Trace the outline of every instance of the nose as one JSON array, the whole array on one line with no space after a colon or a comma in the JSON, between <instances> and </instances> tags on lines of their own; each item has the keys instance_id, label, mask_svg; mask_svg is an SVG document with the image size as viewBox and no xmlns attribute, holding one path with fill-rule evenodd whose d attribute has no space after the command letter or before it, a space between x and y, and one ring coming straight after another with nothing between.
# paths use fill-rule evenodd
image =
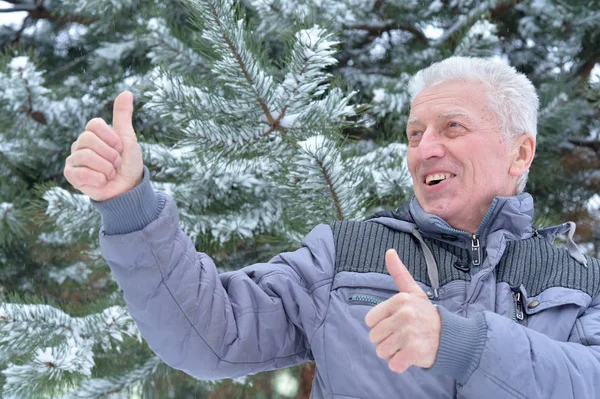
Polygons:
<instances>
[{"instance_id":1,"label":"nose","mask_svg":"<svg viewBox=\"0 0 600 399\"><path fill-rule=\"evenodd\" d=\"M438 157L442 158L445 154L445 148L442 135L434 129L429 128L424 131L422 136L418 144L417 149L418 156L423 160Z\"/></svg>"}]
</instances>

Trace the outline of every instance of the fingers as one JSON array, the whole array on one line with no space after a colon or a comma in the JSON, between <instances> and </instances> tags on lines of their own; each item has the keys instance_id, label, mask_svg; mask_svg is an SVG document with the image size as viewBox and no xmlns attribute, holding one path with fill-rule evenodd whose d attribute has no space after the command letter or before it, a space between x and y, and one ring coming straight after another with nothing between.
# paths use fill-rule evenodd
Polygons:
<instances>
[{"instance_id":1,"label":"fingers","mask_svg":"<svg viewBox=\"0 0 600 399\"><path fill-rule=\"evenodd\" d=\"M393 297L377 305L370 310L365 317L365 322L369 328L373 328L375 326L383 320L389 317L395 313L398 307L405 303L409 298L407 293L399 293Z\"/></svg>"},{"instance_id":2,"label":"fingers","mask_svg":"<svg viewBox=\"0 0 600 399\"><path fill-rule=\"evenodd\" d=\"M400 292L424 294L423 292L403 263L394 249L390 249L386 251L385 256L386 268L394 280Z\"/></svg>"},{"instance_id":3,"label":"fingers","mask_svg":"<svg viewBox=\"0 0 600 399\"><path fill-rule=\"evenodd\" d=\"M121 165L121 158L118 151L99 138L97 135L90 131L86 131L81 134L78 139L72 144L71 149L72 154L79 150L90 149L101 157L105 159L117 168Z\"/></svg>"},{"instance_id":4,"label":"fingers","mask_svg":"<svg viewBox=\"0 0 600 399\"><path fill-rule=\"evenodd\" d=\"M373 327L369 333L369 338L371 342L377 345L379 344L392 335L393 332L399 327L398 325L400 321L392 317L388 317L378 323Z\"/></svg>"},{"instance_id":5,"label":"fingers","mask_svg":"<svg viewBox=\"0 0 600 399\"><path fill-rule=\"evenodd\" d=\"M398 373L402 373L408 369L409 367L417 364L418 355L414 349L410 348L401 348L396 351L391 358L388 363L388 367L393 371Z\"/></svg>"},{"instance_id":6,"label":"fingers","mask_svg":"<svg viewBox=\"0 0 600 399\"><path fill-rule=\"evenodd\" d=\"M415 311L413 307L404 307L400 304L400 309L396 311L393 315L382 320L373 327L369 333L369 339L375 344L379 344L393 334L410 339L418 338L419 334L414 326L419 316L415 314Z\"/></svg>"},{"instance_id":7,"label":"fingers","mask_svg":"<svg viewBox=\"0 0 600 399\"><path fill-rule=\"evenodd\" d=\"M391 370L395 372L401 373L407 370L410 366L418 364L420 354L419 348L415 346L407 345L407 339L400 334L394 333L377 346L376 353L378 357L385 360L389 360L388 365Z\"/></svg>"},{"instance_id":8,"label":"fingers","mask_svg":"<svg viewBox=\"0 0 600 399\"><path fill-rule=\"evenodd\" d=\"M135 137L135 132L133 128L132 118L133 116L133 94L128 91L124 91L115 99L113 107L113 127L119 134L124 136Z\"/></svg>"},{"instance_id":9,"label":"fingers","mask_svg":"<svg viewBox=\"0 0 600 399\"><path fill-rule=\"evenodd\" d=\"M93 133L97 136L109 146L115 149L119 153L123 152L123 147L121 139L117 133L101 118L94 118L88 122L85 130Z\"/></svg>"},{"instance_id":10,"label":"fingers","mask_svg":"<svg viewBox=\"0 0 600 399\"><path fill-rule=\"evenodd\" d=\"M76 168L80 167L84 167L103 174L107 180L110 180L116 176L116 170L114 164L113 164L89 148L84 148L76 151L67 158L66 165Z\"/></svg>"},{"instance_id":11,"label":"fingers","mask_svg":"<svg viewBox=\"0 0 600 399\"><path fill-rule=\"evenodd\" d=\"M399 336L396 334L392 334L387 337L384 341L377 345L376 349L376 353L378 357L382 359L387 360L391 359L402 347L402 343Z\"/></svg>"},{"instance_id":12,"label":"fingers","mask_svg":"<svg viewBox=\"0 0 600 399\"><path fill-rule=\"evenodd\" d=\"M370 310L365 317L365 322L368 327L372 328L376 325L382 320L390 316L393 312L393 308L389 300L381 303L377 305Z\"/></svg>"},{"instance_id":13,"label":"fingers","mask_svg":"<svg viewBox=\"0 0 600 399\"><path fill-rule=\"evenodd\" d=\"M63 173L68 182L75 188L82 191L82 188L87 187L92 187L101 188L105 186L107 182L107 178L104 174L86 167L74 167L67 164Z\"/></svg>"}]
</instances>

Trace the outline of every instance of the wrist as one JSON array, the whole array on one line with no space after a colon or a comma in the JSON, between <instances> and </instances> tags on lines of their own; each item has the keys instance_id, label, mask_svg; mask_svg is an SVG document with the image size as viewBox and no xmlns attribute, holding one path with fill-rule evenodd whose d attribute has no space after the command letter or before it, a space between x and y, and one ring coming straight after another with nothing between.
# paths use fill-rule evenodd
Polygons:
<instances>
[{"instance_id":1,"label":"wrist","mask_svg":"<svg viewBox=\"0 0 600 399\"><path fill-rule=\"evenodd\" d=\"M125 234L142 229L150 223L157 219L164 206L165 200L164 195L155 193L152 188L149 178L149 171L145 166L139 183L132 189L122 194L108 200L100 202L92 200L92 203L102 216L103 233L108 235Z\"/></svg>"}]
</instances>

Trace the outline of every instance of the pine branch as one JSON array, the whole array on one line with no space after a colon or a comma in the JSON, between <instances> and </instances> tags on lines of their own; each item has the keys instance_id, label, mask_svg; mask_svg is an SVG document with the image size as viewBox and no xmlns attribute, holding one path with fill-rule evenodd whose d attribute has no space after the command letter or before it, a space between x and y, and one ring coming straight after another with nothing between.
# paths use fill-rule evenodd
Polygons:
<instances>
[{"instance_id":1,"label":"pine branch","mask_svg":"<svg viewBox=\"0 0 600 399\"><path fill-rule=\"evenodd\" d=\"M54 14L47 10L42 4L38 3L37 5L27 6L22 5L10 8L0 8L0 13L24 12L28 12L28 17L32 19L48 19L54 21L65 23L66 22L73 22L87 25L97 20L93 18L71 15L60 15Z\"/></svg>"},{"instance_id":2,"label":"pine branch","mask_svg":"<svg viewBox=\"0 0 600 399\"><path fill-rule=\"evenodd\" d=\"M46 75L46 80L51 80L63 73L69 71L71 71L80 64L87 61L89 57L89 51L81 56L76 58L65 64L64 64L59 67L55 68Z\"/></svg>"},{"instance_id":3,"label":"pine branch","mask_svg":"<svg viewBox=\"0 0 600 399\"><path fill-rule=\"evenodd\" d=\"M505 10L508 5L520 2L521 0L488 0L486 1L482 1L465 15L459 15L455 23L443 33L443 36L431 43L435 46L439 47L454 39L460 32L462 30L476 22L484 14L488 13L500 15Z\"/></svg>"},{"instance_id":4,"label":"pine branch","mask_svg":"<svg viewBox=\"0 0 600 399\"><path fill-rule=\"evenodd\" d=\"M47 203L46 214L55 220L56 227L64 243L71 243L82 239L82 237L95 237L100 225L100 216L95 212L88 196L81 194L73 194L59 187L53 187L43 193L43 198Z\"/></svg>"},{"instance_id":5,"label":"pine branch","mask_svg":"<svg viewBox=\"0 0 600 399\"><path fill-rule=\"evenodd\" d=\"M316 158L316 162L321 171L330 193L336 210L337 216L337 220L344 220L344 216L339 198L334 186L330 175L322 160Z\"/></svg>"},{"instance_id":6,"label":"pine branch","mask_svg":"<svg viewBox=\"0 0 600 399\"><path fill-rule=\"evenodd\" d=\"M166 21L161 18L153 18L148 23L148 28L151 32L146 40L152 50L147 55L158 65L168 65L170 70L176 69L190 73L198 72L201 73L209 73L210 69L206 60L191 49L185 46L180 40L175 37L167 27ZM194 71L190 71L189 68L194 68Z\"/></svg>"},{"instance_id":7,"label":"pine branch","mask_svg":"<svg viewBox=\"0 0 600 399\"><path fill-rule=\"evenodd\" d=\"M218 15L216 4L212 2L208 1L211 12L215 21L223 31L222 36L223 39L227 44L238 64L239 65L243 75L248 83L254 90L255 94L255 98L258 102L268 122L271 127L275 126L275 122L276 118L273 117L264 99L260 95L254 84L255 83L249 73L246 64L245 64L240 52L226 32L226 28Z\"/></svg>"},{"instance_id":8,"label":"pine branch","mask_svg":"<svg viewBox=\"0 0 600 399\"><path fill-rule=\"evenodd\" d=\"M79 385L78 389L72 391L63 396L62 399L92 399L112 396L112 394L124 393L129 388L148 379L156 373L160 365L164 364L158 357L152 356L142 365L120 377L104 378L93 378L81 381Z\"/></svg>"},{"instance_id":9,"label":"pine branch","mask_svg":"<svg viewBox=\"0 0 600 399\"><path fill-rule=\"evenodd\" d=\"M39 11L39 10L36 6L32 7L20 6L22 7L4 8L0 8L0 13L23 12L28 12Z\"/></svg>"},{"instance_id":10,"label":"pine branch","mask_svg":"<svg viewBox=\"0 0 600 399\"><path fill-rule=\"evenodd\" d=\"M224 35L224 40L226 41L238 63L244 76L249 84L253 85L253 81L249 74L247 69L242 59L240 54L237 49L232 42L230 38ZM271 114L271 112L263 98L260 97L259 92L255 91L256 95L256 99L263 111L269 123L273 127L275 124L275 120Z\"/></svg>"},{"instance_id":11,"label":"pine branch","mask_svg":"<svg viewBox=\"0 0 600 399\"><path fill-rule=\"evenodd\" d=\"M299 143L300 150L294 156L294 164L288 166L285 172L288 182L283 184L283 191L280 197L287 201L303 204L302 213L294 209L284 211L293 218L300 219L309 225L332 219L339 220L355 219L363 216L365 193L357 189L364 182L364 175L361 169L357 169L343 159L340 149L337 145L335 139L322 135L317 135Z\"/></svg>"},{"instance_id":12,"label":"pine branch","mask_svg":"<svg viewBox=\"0 0 600 399\"><path fill-rule=\"evenodd\" d=\"M371 35L379 35L384 32L388 32L394 30L403 30L409 32L414 35L417 40L425 44L429 43L428 39L422 31L418 28L414 26L406 24L402 24L395 22L390 24L381 25L359 24L346 26L345 29L359 30L363 30L367 31Z\"/></svg>"},{"instance_id":13,"label":"pine branch","mask_svg":"<svg viewBox=\"0 0 600 399\"><path fill-rule=\"evenodd\" d=\"M569 138L568 141L569 142L575 145L585 147L591 148L593 150L597 153L600 153L600 140L589 139L585 139Z\"/></svg>"},{"instance_id":14,"label":"pine branch","mask_svg":"<svg viewBox=\"0 0 600 399\"><path fill-rule=\"evenodd\" d=\"M599 52L596 47L596 54L589 59L586 60L578 69L577 73L583 80L587 80L590 78L591 72L596 65L600 63L600 51ZM584 50L580 51L580 55L585 55Z\"/></svg>"}]
</instances>

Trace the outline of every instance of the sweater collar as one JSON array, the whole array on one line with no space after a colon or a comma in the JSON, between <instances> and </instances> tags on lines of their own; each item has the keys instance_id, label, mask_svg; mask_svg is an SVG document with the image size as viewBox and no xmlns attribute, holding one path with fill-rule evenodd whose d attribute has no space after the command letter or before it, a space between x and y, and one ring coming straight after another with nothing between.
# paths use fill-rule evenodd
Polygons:
<instances>
[{"instance_id":1,"label":"sweater collar","mask_svg":"<svg viewBox=\"0 0 600 399\"><path fill-rule=\"evenodd\" d=\"M499 196L494 198L490 207L477 231L477 236L482 240L484 245L488 236L497 231L502 230L509 240L517 240L530 237L534 233L533 222L534 209L532 196L526 192L516 196L506 197ZM471 240L473 234L455 229L444 220L438 216L425 212L415 197L409 203L394 212L399 216L411 215L409 221L415 223L420 231L427 236L445 241L466 241Z\"/></svg>"}]
</instances>

